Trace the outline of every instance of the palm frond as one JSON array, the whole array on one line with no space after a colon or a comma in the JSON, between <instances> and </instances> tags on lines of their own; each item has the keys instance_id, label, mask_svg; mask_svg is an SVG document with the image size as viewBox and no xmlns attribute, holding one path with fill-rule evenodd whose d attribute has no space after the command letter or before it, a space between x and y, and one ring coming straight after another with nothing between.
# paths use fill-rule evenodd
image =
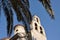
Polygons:
<instances>
[{"instance_id":1,"label":"palm frond","mask_svg":"<svg viewBox=\"0 0 60 40\"><path fill-rule=\"evenodd\" d=\"M29 10L23 3L21 0L20 0L18 1L17 1L20 8L21 6L22 11L26 17L29 23L30 22L32 21L32 16Z\"/></svg>"},{"instance_id":2,"label":"palm frond","mask_svg":"<svg viewBox=\"0 0 60 40\"><path fill-rule=\"evenodd\" d=\"M19 11L17 5L18 7L17 3L19 3L15 1L17 0L10 0L11 3L14 10L15 10L18 22L19 21L23 20L22 19L21 12Z\"/></svg>"},{"instance_id":3,"label":"palm frond","mask_svg":"<svg viewBox=\"0 0 60 40\"><path fill-rule=\"evenodd\" d=\"M12 31L13 27L13 15L12 11L10 7L10 5L8 5L4 0L3 5L3 10L4 10L7 22L7 35L10 36L11 36Z\"/></svg>"},{"instance_id":4,"label":"palm frond","mask_svg":"<svg viewBox=\"0 0 60 40\"><path fill-rule=\"evenodd\" d=\"M21 12L22 11L27 18L27 20L31 21L32 19L32 18L31 14L29 10L24 4L21 0L12 0L14 1L10 0L14 9L15 11L16 9L17 15L18 17L16 18L19 18L20 16L20 19L22 19ZM18 9L19 6L22 10L19 11L19 7ZM19 16L18 15L19 13Z\"/></svg>"},{"instance_id":5,"label":"palm frond","mask_svg":"<svg viewBox=\"0 0 60 40\"><path fill-rule=\"evenodd\" d=\"M29 0L22 0L26 7L29 8L30 7L29 2Z\"/></svg>"},{"instance_id":6,"label":"palm frond","mask_svg":"<svg viewBox=\"0 0 60 40\"><path fill-rule=\"evenodd\" d=\"M48 12L52 19L53 18L54 20L54 13L52 9L50 4L50 0L39 0L45 8L47 12Z\"/></svg>"},{"instance_id":7,"label":"palm frond","mask_svg":"<svg viewBox=\"0 0 60 40\"><path fill-rule=\"evenodd\" d=\"M1 15L1 6L0 8L0 17Z\"/></svg>"}]
</instances>

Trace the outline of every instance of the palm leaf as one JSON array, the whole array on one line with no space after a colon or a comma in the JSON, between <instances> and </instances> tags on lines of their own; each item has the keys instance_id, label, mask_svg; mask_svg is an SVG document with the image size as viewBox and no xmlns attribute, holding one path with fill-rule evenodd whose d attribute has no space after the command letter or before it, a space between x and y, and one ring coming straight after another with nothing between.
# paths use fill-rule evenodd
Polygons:
<instances>
[{"instance_id":1,"label":"palm leaf","mask_svg":"<svg viewBox=\"0 0 60 40\"><path fill-rule=\"evenodd\" d=\"M26 17L29 23L30 22L32 21L32 16L29 10L23 3L21 0L20 0L18 1L17 1L20 8L21 6L22 11Z\"/></svg>"},{"instance_id":2,"label":"palm leaf","mask_svg":"<svg viewBox=\"0 0 60 40\"><path fill-rule=\"evenodd\" d=\"M14 9L14 11L15 9L17 13L15 14L17 14L17 18L21 17L19 18L22 19L21 12L22 11L27 18L27 20L31 21L32 19L31 13L30 12L26 6L24 6L24 3L20 0L12 0L14 1L10 0ZM22 10L19 11L19 7L18 9L19 6ZM18 15L19 13L19 17Z\"/></svg>"},{"instance_id":3,"label":"palm leaf","mask_svg":"<svg viewBox=\"0 0 60 40\"><path fill-rule=\"evenodd\" d=\"M10 0L11 3L14 10L15 10L18 22L19 21L23 20L22 19L21 13L18 9L17 5L18 1L17 3L16 0Z\"/></svg>"},{"instance_id":4,"label":"palm leaf","mask_svg":"<svg viewBox=\"0 0 60 40\"><path fill-rule=\"evenodd\" d=\"M29 8L30 7L29 2L29 0L22 0L26 7Z\"/></svg>"},{"instance_id":5,"label":"palm leaf","mask_svg":"<svg viewBox=\"0 0 60 40\"><path fill-rule=\"evenodd\" d=\"M39 0L45 8L47 12L48 12L52 19L53 18L54 20L54 13L52 9L50 4L50 0Z\"/></svg>"},{"instance_id":6,"label":"palm leaf","mask_svg":"<svg viewBox=\"0 0 60 40\"><path fill-rule=\"evenodd\" d=\"M1 6L2 4L0 0L0 2L0 17L1 15Z\"/></svg>"},{"instance_id":7,"label":"palm leaf","mask_svg":"<svg viewBox=\"0 0 60 40\"><path fill-rule=\"evenodd\" d=\"M3 4L3 10L4 10L7 22L7 35L10 36L11 36L13 25L13 15L12 10L11 10L9 5L4 1Z\"/></svg>"}]
</instances>

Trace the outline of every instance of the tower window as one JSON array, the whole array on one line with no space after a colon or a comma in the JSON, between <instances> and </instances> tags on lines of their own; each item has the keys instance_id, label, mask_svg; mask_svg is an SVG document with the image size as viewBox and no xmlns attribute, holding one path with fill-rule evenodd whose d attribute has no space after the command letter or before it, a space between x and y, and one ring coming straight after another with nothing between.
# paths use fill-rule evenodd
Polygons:
<instances>
[{"instance_id":1,"label":"tower window","mask_svg":"<svg viewBox=\"0 0 60 40\"><path fill-rule=\"evenodd\" d=\"M17 28L16 33L18 30Z\"/></svg>"},{"instance_id":2,"label":"tower window","mask_svg":"<svg viewBox=\"0 0 60 40\"><path fill-rule=\"evenodd\" d=\"M35 23L35 28L37 31L37 23Z\"/></svg>"},{"instance_id":3,"label":"tower window","mask_svg":"<svg viewBox=\"0 0 60 40\"><path fill-rule=\"evenodd\" d=\"M43 30L41 26L40 27L40 33L43 34Z\"/></svg>"},{"instance_id":4,"label":"tower window","mask_svg":"<svg viewBox=\"0 0 60 40\"><path fill-rule=\"evenodd\" d=\"M42 30L42 27L40 27L40 30Z\"/></svg>"},{"instance_id":5,"label":"tower window","mask_svg":"<svg viewBox=\"0 0 60 40\"><path fill-rule=\"evenodd\" d=\"M37 20L38 23L38 18L36 18Z\"/></svg>"},{"instance_id":6,"label":"tower window","mask_svg":"<svg viewBox=\"0 0 60 40\"><path fill-rule=\"evenodd\" d=\"M43 34L43 31L40 31L41 34Z\"/></svg>"},{"instance_id":7,"label":"tower window","mask_svg":"<svg viewBox=\"0 0 60 40\"><path fill-rule=\"evenodd\" d=\"M41 34L43 34L43 31L40 31Z\"/></svg>"}]
</instances>

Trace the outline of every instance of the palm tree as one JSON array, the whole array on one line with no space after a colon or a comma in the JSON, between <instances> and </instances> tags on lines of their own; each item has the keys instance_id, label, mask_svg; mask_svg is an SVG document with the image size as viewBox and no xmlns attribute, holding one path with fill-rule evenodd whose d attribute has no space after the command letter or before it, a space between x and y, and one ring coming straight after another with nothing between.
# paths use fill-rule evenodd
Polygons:
<instances>
[{"instance_id":1,"label":"palm tree","mask_svg":"<svg viewBox=\"0 0 60 40\"><path fill-rule=\"evenodd\" d=\"M24 1L20 0L22 1L18 0L12 0L14 1L10 0L1 0L2 5L0 6L3 6L3 10L4 10L7 22L7 34L10 36L12 32L13 24L13 14L12 7L14 9L16 13L17 19L19 21L23 20L22 14L23 12L26 17L28 22L30 22L32 19L31 12L30 14L29 7L29 2L27 0L25 1Z\"/></svg>"},{"instance_id":2,"label":"palm tree","mask_svg":"<svg viewBox=\"0 0 60 40\"><path fill-rule=\"evenodd\" d=\"M29 9L30 8L30 5L29 5L29 0L0 0L0 15L1 15L1 6L2 7L5 13L6 19L7 20L7 34L8 34L8 36L11 36L12 30L13 29L13 11L12 11L12 8L16 12L15 14L16 14L17 18L18 21L23 21L26 27L27 26L27 28L26 29L28 29L27 33L29 31L29 27L31 27L29 26L28 28L27 23L29 25L30 22L32 21L32 16ZM46 10L47 10L48 13L50 14L51 17L54 18L54 14L50 4L50 0L39 0L42 3ZM25 20L25 19L27 19ZM27 20L27 21L26 21Z\"/></svg>"}]
</instances>

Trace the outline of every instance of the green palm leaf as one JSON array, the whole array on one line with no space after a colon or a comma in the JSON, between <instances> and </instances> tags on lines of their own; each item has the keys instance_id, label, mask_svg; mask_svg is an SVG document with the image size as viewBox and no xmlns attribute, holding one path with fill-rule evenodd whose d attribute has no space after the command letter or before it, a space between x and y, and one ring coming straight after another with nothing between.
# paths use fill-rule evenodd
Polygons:
<instances>
[{"instance_id":1,"label":"green palm leaf","mask_svg":"<svg viewBox=\"0 0 60 40\"><path fill-rule=\"evenodd\" d=\"M21 0L12 0L14 1L10 0L14 9L16 12L17 18L19 22L20 18L22 20L21 12L23 12L29 22L33 19L32 18L31 14L29 10L24 4ZM18 9L19 6L22 10L19 11L19 7Z\"/></svg>"},{"instance_id":2,"label":"green palm leaf","mask_svg":"<svg viewBox=\"0 0 60 40\"><path fill-rule=\"evenodd\" d=\"M7 22L7 35L10 36L11 36L13 25L13 14L10 6L6 3L5 2L4 0L3 3L3 10L4 10Z\"/></svg>"},{"instance_id":3,"label":"green palm leaf","mask_svg":"<svg viewBox=\"0 0 60 40\"><path fill-rule=\"evenodd\" d=\"M50 0L39 0L42 4L51 17L52 18L54 19L54 13L52 9L50 4Z\"/></svg>"}]
</instances>

